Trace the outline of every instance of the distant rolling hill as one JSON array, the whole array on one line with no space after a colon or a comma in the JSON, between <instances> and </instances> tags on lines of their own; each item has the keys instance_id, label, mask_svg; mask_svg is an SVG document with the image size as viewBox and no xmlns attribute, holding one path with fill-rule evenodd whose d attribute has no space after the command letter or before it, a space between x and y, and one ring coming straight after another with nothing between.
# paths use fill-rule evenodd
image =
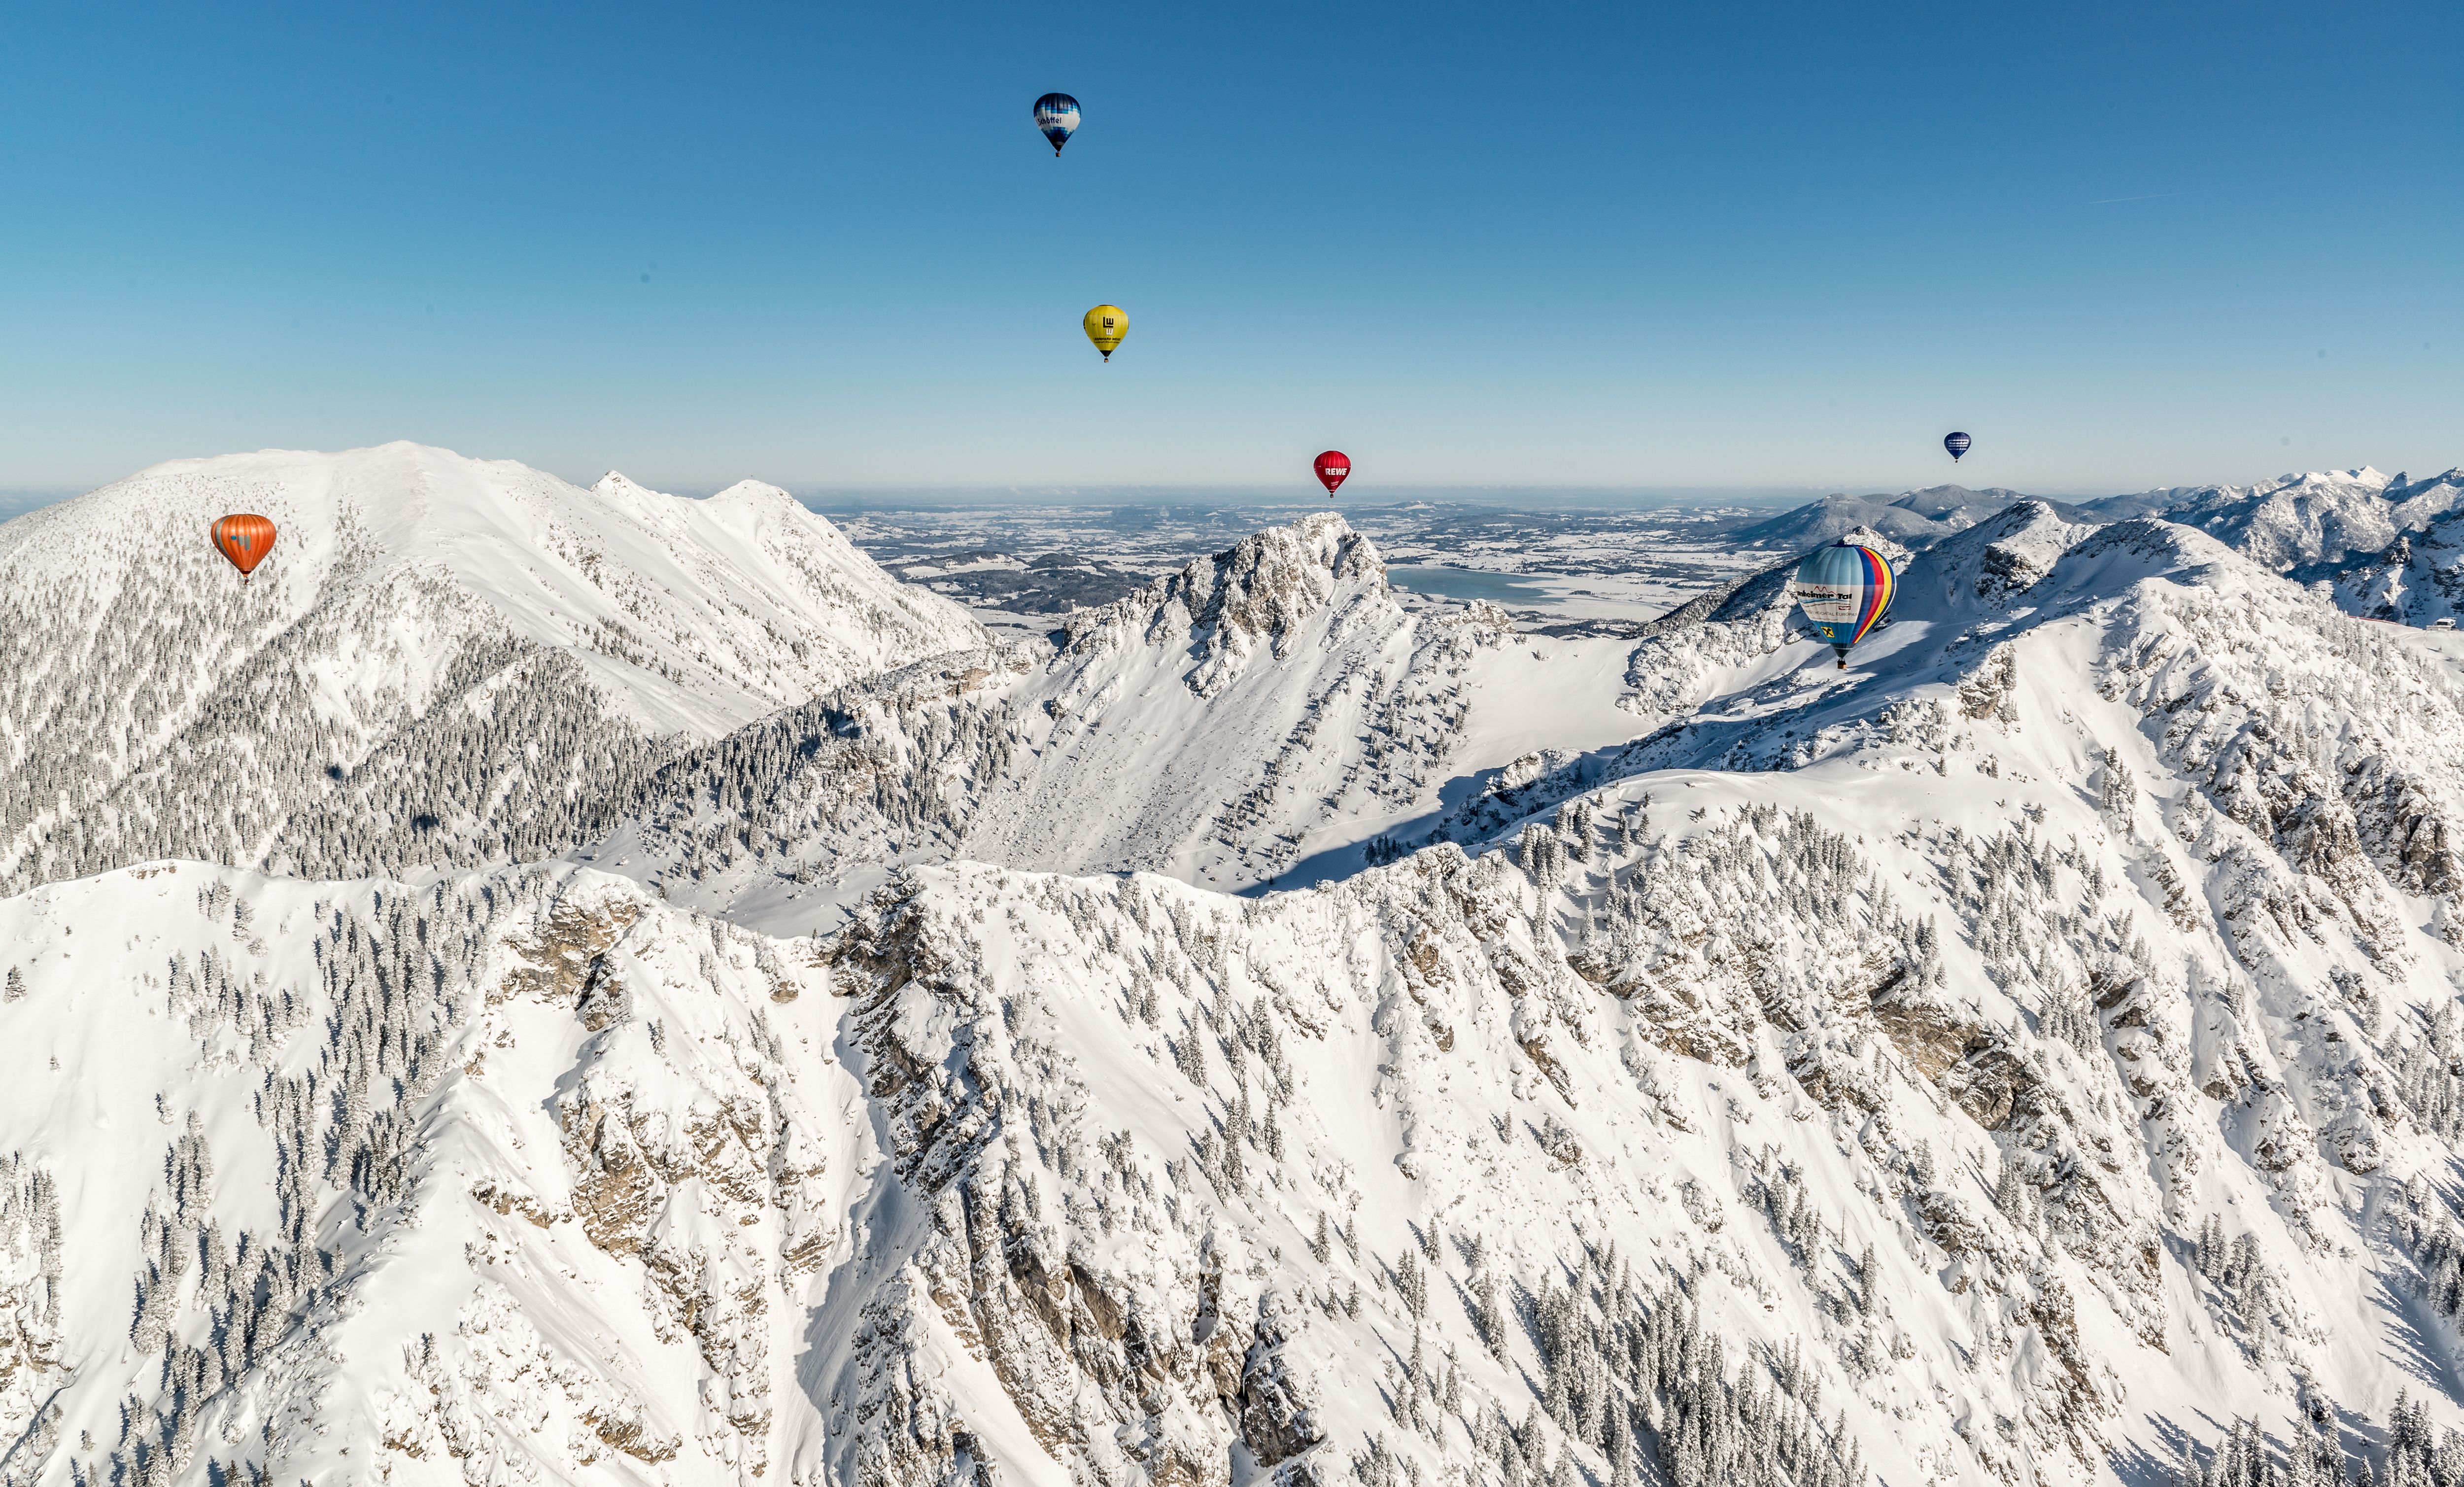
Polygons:
<instances>
[{"instance_id":1,"label":"distant rolling hill","mask_svg":"<svg viewBox=\"0 0 2464 1487\"><path fill-rule=\"evenodd\" d=\"M1909 492L1897 497L1835 494L1738 532L1741 541L1781 547L1809 547L1830 543L1859 528L1876 531L1914 548L1923 548L2028 497L2000 487L1975 491L1959 485L1943 485Z\"/></svg>"}]
</instances>

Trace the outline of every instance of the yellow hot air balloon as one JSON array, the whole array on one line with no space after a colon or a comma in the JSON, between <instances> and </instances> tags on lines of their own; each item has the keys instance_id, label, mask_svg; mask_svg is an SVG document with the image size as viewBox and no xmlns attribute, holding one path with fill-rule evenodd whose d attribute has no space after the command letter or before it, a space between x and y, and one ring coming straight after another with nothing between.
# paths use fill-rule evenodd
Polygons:
<instances>
[{"instance_id":1,"label":"yellow hot air balloon","mask_svg":"<svg viewBox=\"0 0 2464 1487\"><path fill-rule=\"evenodd\" d=\"M1099 304L1087 312L1083 319L1083 326L1088 337L1108 362L1111 354L1126 336L1130 322L1126 313L1117 306L1110 304Z\"/></svg>"}]
</instances>

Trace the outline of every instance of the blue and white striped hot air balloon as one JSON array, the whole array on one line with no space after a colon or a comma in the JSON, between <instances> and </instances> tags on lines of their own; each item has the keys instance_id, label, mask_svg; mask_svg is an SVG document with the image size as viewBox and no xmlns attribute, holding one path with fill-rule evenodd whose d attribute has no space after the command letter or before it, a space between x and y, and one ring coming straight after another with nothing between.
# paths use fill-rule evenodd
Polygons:
<instances>
[{"instance_id":1,"label":"blue and white striped hot air balloon","mask_svg":"<svg viewBox=\"0 0 2464 1487\"><path fill-rule=\"evenodd\" d=\"M1885 618L1896 592L1896 577L1888 561L1873 548L1842 542L1816 550L1801 562L1793 578L1793 592L1813 627L1833 646L1843 670L1849 651Z\"/></svg>"},{"instance_id":2,"label":"blue and white striped hot air balloon","mask_svg":"<svg viewBox=\"0 0 2464 1487\"><path fill-rule=\"evenodd\" d=\"M1054 92L1045 94L1036 100L1033 111L1036 125L1052 144L1057 158L1065 144L1080 124L1080 106L1075 99L1066 94Z\"/></svg>"},{"instance_id":3,"label":"blue and white striped hot air balloon","mask_svg":"<svg viewBox=\"0 0 2464 1487\"><path fill-rule=\"evenodd\" d=\"M1963 432L1953 432L1947 435L1943 442L1946 449L1952 456L1955 463L1969 451L1972 442L1969 435Z\"/></svg>"}]
</instances>

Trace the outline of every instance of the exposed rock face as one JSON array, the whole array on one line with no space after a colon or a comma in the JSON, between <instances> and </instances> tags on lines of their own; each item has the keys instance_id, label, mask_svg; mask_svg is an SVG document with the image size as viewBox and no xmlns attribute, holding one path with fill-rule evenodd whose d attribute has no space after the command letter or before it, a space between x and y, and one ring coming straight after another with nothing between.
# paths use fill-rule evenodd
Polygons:
<instances>
[{"instance_id":1,"label":"exposed rock face","mask_svg":"<svg viewBox=\"0 0 2464 1487\"><path fill-rule=\"evenodd\" d=\"M1326 1440L1316 1417L1316 1402L1309 1381L1285 1359L1289 1303L1285 1298L1262 1297L1261 1321L1243 1362L1238 1399L1241 1441L1260 1466L1280 1467ZM1297 1470L1287 1476L1298 1481L1302 1474Z\"/></svg>"},{"instance_id":2,"label":"exposed rock face","mask_svg":"<svg viewBox=\"0 0 2464 1487\"><path fill-rule=\"evenodd\" d=\"M844 940L836 962L847 974L871 1098L888 1113L894 1167L927 1227L913 1248L913 1288L985 1365L1034 1441L1047 1454L1100 1462L1109 1473L1144 1469L1154 1479L1217 1486L1228 1481L1229 1447L1239 1436L1243 1363L1257 1341L1258 1297L1237 1273L1228 1280L1210 1233L1194 1245L1166 1247L1164 1268L1115 1269L1060 1221L1076 1206L1080 1183L1100 1169L1128 1200L1153 1187L1133 1143L1088 1144L1084 1118L1090 1097L1067 1054L1038 1032L1034 992L1023 1005L996 988L968 929L907 902ZM951 1447L913 1431L899 1448L878 1453L863 1468L899 1480L895 1460L951 1456ZM1262 1399L1261 1423L1286 1429ZM909 1419L936 1417L906 1403Z\"/></svg>"},{"instance_id":3,"label":"exposed rock face","mask_svg":"<svg viewBox=\"0 0 2464 1487\"><path fill-rule=\"evenodd\" d=\"M1940 952L1875 897L1815 904L1790 886L1801 866L1850 867L1860 849L1808 823L1749 812L1683 845L1690 868L1654 863L1612 902L1620 930L1575 951L1544 927L1549 875L1439 849L1334 891L1238 911L1156 880L1070 881L969 867L920 875L838 943L874 1098L890 1112L900 1182L931 1199L908 1290L971 1341L1034 1439L1058 1455L1205 1483L1234 1441L1258 1465L1314 1473L1327 1441L1369 1427L1337 1378L1353 1341L1341 1237L1378 1207L1290 1180L1298 1169L1356 1171L1361 1192L1419 1215L1401 1235L1437 1224L1492 1256L1516 1245L1489 1185L1541 1185L1548 1208L1583 1226L1669 1180L1588 1109L1627 1100L1597 1081L1603 1042L1617 1020L1586 987L1604 979L1643 1014L1642 979L1680 980L1669 953L1694 937L1668 910L1685 877L1762 932L1752 953L1712 950L1683 981L1738 979L1720 1030L1742 1078L1725 1119L1745 1120L1738 1099L1836 1107L1897 1125L1930 1098L1872 1064L1870 1032L1904 1038L1918 1076L1954 1099L1970 1132L2000 1131L2056 1161L2002 1210L1974 1208L1925 1183L1908 1191L1938 1254L1960 1263L1947 1300L1982 1287L2010 1297L2044 1344L2048 1372L2025 1374L2051 1449L2066 1455L2100 1428L2114 1387L2082 1349L2061 1270L2085 1264L2138 1321L2155 1295L2139 1238L2152 1196L2113 1164L2067 1154L2112 1142L2070 1087L2084 1066L2047 1057L2024 1033L1945 1020ZM1397 1356L1453 1349L1466 1393L1506 1387L1484 1365L1480 1273L1423 1259L1418 1240L1383 1271ZM1337 1156L1353 1143L1323 1122L1325 1078L1364 1035L1378 1049L1375 1093L1401 1124L1403 1151L1376 1176ZM1649 1094L1658 1141L1684 1149L1711 1121L1666 1059L1628 1043L1622 1075ZM2069 1256L2012 1224L2031 1203L2079 1219ZM956 1447L919 1428L872 1467L959 1458ZM963 1413L955 1400L892 1392L890 1416L923 1423ZM1708 1244L1724 1224L1697 1187L1685 1187L1685 1231ZM1442 1271L1471 1302L1456 1321L1417 1300ZM1290 944L1361 943L1383 948L1334 963L1289 959ZM1747 1200L1785 1219L1781 1168L1749 1182ZM1198 1108L1167 1119L1158 1173L1147 1133L1194 1092ZM1634 1034L1672 1043L1668 1021L1626 1014ZM1528 1139L1534 1160L1507 1178L1496 1164ZM1143 1050L1147 1073L1103 1049L1114 1040ZM1806 981L1802 968L1837 965L1838 981ZM1116 1072L1104 1085L1086 1080L1082 1059ZM1586 869L1623 879L1621 854ZM1439 1074L1452 1086L1441 1103L1422 1098Z\"/></svg>"},{"instance_id":4,"label":"exposed rock face","mask_svg":"<svg viewBox=\"0 0 2464 1487\"><path fill-rule=\"evenodd\" d=\"M1386 589L1383 566L1369 544L1333 513L1317 513L1287 528L1269 528L1250 536L1226 552L1194 563L1115 605L1071 615L1065 653L1102 643L1108 632L1127 623L1141 626L1146 644L1187 636L1198 660L1187 678L1191 690L1203 699L1218 696L1243 673L1259 645L1279 657L1291 638L1334 598L1338 586L1361 582L1382 596Z\"/></svg>"}]
</instances>

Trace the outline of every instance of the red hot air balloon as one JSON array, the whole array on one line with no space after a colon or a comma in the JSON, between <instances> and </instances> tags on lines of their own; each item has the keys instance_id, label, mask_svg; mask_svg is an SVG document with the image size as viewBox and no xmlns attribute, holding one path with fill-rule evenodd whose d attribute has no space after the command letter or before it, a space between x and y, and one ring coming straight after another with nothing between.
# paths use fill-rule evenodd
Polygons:
<instances>
[{"instance_id":1,"label":"red hot air balloon","mask_svg":"<svg viewBox=\"0 0 2464 1487\"><path fill-rule=\"evenodd\" d=\"M1352 465L1347 455L1338 451L1327 451L1317 456L1314 465L1315 475L1324 485L1331 499L1352 472Z\"/></svg>"},{"instance_id":2,"label":"red hot air balloon","mask_svg":"<svg viewBox=\"0 0 2464 1487\"><path fill-rule=\"evenodd\" d=\"M253 514L233 514L217 520L210 528L212 544L241 572L244 584L269 553L276 539L276 527L268 518Z\"/></svg>"}]
</instances>

